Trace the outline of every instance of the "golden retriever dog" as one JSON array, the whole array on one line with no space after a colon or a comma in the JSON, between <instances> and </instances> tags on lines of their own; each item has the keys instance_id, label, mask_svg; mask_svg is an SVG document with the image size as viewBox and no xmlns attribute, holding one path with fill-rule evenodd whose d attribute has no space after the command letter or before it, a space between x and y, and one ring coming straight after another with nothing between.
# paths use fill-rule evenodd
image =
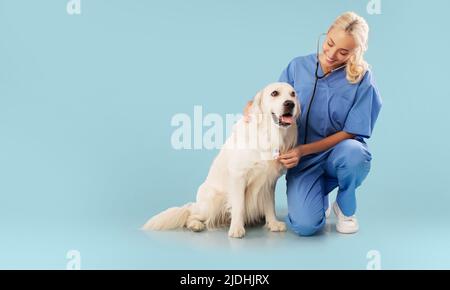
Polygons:
<instances>
[{"instance_id":1,"label":"golden retriever dog","mask_svg":"<svg viewBox=\"0 0 450 290\"><path fill-rule=\"evenodd\" d=\"M277 220L275 212L275 188L278 178L285 173L285 168L276 158L279 153L283 153L295 147L297 142L297 126L296 121L300 115L300 106L294 88L285 83L274 83L269 85L255 95L250 113L251 120L247 122L241 119L235 124L231 136L228 138L213 162L205 182L198 188L196 202L187 204L183 206L170 208L153 217L143 226L143 230L166 230L186 227L193 231L229 226L228 236L235 238L242 238L245 234L245 226L261 223L265 218L265 225L271 231L275 232L286 231L285 223Z\"/></svg>"}]
</instances>

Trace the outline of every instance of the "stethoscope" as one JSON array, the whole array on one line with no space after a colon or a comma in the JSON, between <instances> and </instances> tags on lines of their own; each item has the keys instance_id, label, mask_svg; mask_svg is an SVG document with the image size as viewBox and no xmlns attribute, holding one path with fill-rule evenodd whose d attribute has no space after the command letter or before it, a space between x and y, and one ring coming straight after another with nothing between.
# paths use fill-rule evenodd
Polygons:
<instances>
[{"instance_id":1,"label":"stethoscope","mask_svg":"<svg viewBox=\"0 0 450 290\"><path fill-rule=\"evenodd\" d=\"M347 65L345 64L328 72L321 76L318 75L319 65L319 50L320 40L323 35L327 35L324 33L320 35L319 36L317 43L317 47L316 58L317 59L316 63L315 78L315 82L313 92L311 98L310 96L310 101L308 106L306 118L305 123L305 131L304 140L303 144L306 144L307 138L309 117L312 104L314 100L316 92L318 81L324 78L330 74L345 67Z\"/></svg>"}]
</instances>

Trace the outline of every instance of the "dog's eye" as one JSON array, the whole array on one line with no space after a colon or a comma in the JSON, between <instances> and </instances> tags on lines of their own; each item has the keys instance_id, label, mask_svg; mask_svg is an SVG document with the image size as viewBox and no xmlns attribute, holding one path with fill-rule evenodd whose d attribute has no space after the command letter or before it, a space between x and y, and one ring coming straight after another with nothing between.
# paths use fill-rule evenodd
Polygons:
<instances>
[{"instance_id":1,"label":"dog's eye","mask_svg":"<svg viewBox=\"0 0 450 290\"><path fill-rule=\"evenodd\" d=\"M290 95L291 97L295 97L296 95L296 94L293 90Z\"/></svg>"},{"instance_id":2,"label":"dog's eye","mask_svg":"<svg viewBox=\"0 0 450 290\"><path fill-rule=\"evenodd\" d=\"M276 97L279 96L279 92L277 91L273 91L271 94L272 97Z\"/></svg>"}]
</instances>

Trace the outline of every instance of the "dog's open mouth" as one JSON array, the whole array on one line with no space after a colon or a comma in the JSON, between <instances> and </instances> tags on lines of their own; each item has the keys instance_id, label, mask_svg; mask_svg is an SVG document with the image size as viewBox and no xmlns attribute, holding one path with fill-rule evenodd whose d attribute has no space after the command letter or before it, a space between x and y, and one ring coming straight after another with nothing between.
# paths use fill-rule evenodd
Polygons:
<instances>
[{"instance_id":1,"label":"dog's open mouth","mask_svg":"<svg viewBox=\"0 0 450 290\"><path fill-rule=\"evenodd\" d=\"M292 113L286 113L280 116L278 116L274 113L272 111L272 118L275 124L280 126L283 127L288 127L294 123L294 119Z\"/></svg>"}]
</instances>

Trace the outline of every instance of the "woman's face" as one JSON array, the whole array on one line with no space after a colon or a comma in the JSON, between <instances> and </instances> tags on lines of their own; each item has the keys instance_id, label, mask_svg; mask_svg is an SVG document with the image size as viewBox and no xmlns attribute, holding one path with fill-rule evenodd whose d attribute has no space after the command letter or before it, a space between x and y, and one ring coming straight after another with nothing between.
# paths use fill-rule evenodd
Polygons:
<instances>
[{"instance_id":1,"label":"woman's face","mask_svg":"<svg viewBox=\"0 0 450 290\"><path fill-rule=\"evenodd\" d=\"M327 34L327 36L323 45L323 54L322 59L323 63L328 67L337 67L342 65L347 62L353 53L356 47L356 44L352 36L348 33L341 29L332 28Z\"/></svg>"}]
</instances>

